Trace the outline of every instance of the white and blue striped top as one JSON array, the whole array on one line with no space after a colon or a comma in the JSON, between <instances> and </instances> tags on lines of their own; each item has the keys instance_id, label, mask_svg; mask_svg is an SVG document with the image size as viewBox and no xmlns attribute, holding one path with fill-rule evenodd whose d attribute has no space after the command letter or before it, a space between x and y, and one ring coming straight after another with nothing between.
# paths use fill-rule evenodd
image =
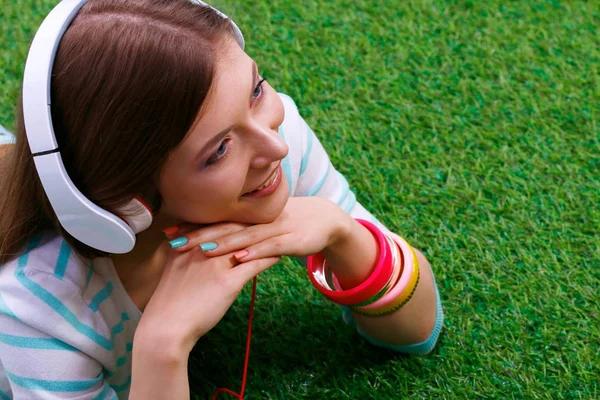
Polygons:
<instances>
[{"instance_id":1,"label":"white and blue striped top","mask_svg":"<svg viewBox=\"0 0 600 400\"><path fill-rule=\"evenodd\" d=\"M62 238L49 231L31 240L25 254L0 267L0 399L125 399L128 395L131 378L131 354L134 332L141 314L127 294L116 273L110 258L84 259L76 255ZM370 220L385 228L358 203L346 180L332 165L321 143L301 117L292 99L281 94L285 109L285 119L278 132L289 146L289 153L282 163L292 196L322 196L330 199L354 217ZM441 308L438 306L438 324L441 328Z\"/></svg>"},{"instance_id":2,"label":"white and blue striped top","mask_svg":"<svg viewBox=\"0 0 600 400\"><path fill-rule=\"evenodd\" d=\"M92 261L79 258L63 239L50 231L31 240L26 253L0 268L0 399L44 399L73 398L106 399L127 398L130 381L132 343L134 331L141 314L127 295L117 276L109 258L99 258Z\"/></svg>"}]
</instances>

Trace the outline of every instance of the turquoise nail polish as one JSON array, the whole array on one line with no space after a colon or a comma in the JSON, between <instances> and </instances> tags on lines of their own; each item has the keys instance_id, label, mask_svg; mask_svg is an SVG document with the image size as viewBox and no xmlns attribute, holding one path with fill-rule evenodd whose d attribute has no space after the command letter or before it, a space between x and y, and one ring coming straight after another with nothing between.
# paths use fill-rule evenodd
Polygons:
<instances>
[{"instance_id":1,"label":"turquoise nail polish","mask_svg":"<svg viewBox=\"0 0 600 400\"><path fill-rule=\"evenodd\" d=\"M200 244L200 249L201 247L202 251L209 251L213 250L217 248L217 244L213 242L208 242Z\"/></svg>"},{"instance_id":2,"label":"turquoise nail polish","mask_svg":"<svg viewBox=\"0 0 600 400\"><path fill-rule=\"evenodd\" d=\"M172 248L178 248L183 246L188 242L187 238L183 237L179 237L169 242Z\"/></svg>"}]
</instances>

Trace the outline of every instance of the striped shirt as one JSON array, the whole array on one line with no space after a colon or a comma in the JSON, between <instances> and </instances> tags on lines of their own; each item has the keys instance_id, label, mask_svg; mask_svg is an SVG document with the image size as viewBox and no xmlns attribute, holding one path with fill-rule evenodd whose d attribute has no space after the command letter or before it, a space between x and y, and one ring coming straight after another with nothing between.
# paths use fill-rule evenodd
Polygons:
<instances>
[{"instance_id":1,"label":"striped shirt","mask_svg":"<svg viewBox=\"0 0 600 400\"><path fill-rule=\"evenodd\" d=\"M109 258L99 258L92 261L77 256L63 239L52 232L48 232L31 240L24 254L0 268L0 399L38 399L74 398L105 399L127 398L130 381L132 343L134 331L141 314L126 293Z\"/></svg>"},{"instance_id":2,"label":"striped shirt","mask_svg":"<svg viewBox=\"0 0 600 400\"><path fill-rule=\"evenodd\" d=\"M128 397L131 375L131 355L134 333L141 314L127 294L118 277L111 259L107 257L90 260L79 257L62 238L50 231L31 240L25 253L0 267L0 399L82 399L124 399ZM278 132L289 146L289 154L281 161L291 196L319 196L328 198L354 217L369 220L386 229L380 222L359 204L347 181L332 165L322 145L300 115L292 99L285 95L280 95L285 108L285 119ZM352 325L352 316L346 312L345 320ZM441 328L441 308L438 307L438 321Z\"/></svg>"}]
</instances>

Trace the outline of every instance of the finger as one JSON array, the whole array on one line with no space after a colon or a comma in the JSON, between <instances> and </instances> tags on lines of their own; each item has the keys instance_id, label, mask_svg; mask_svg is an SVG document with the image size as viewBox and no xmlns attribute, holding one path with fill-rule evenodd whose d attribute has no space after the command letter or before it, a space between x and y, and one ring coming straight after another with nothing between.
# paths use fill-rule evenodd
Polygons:
<instances>
[{"instance_id":1,"label":"finger","mask_svg":"<svg viewBox=\"0 0 600 400\"><path fill-rule=\"evenodd\" d=\"M242 286L256 276L262 272L277 264L281 257L267 257L269 258L264 258L250 261L245 263L240 264L236 267L231 270L235 277L234 279L239 279L238 284Z\"/></svg>"},{"instance_id":2,"label":"finger","mask_svg":"<svg viewBox=\"0 0 600 400\"><path fill-rule=\"evenodd\" d=\"M178 251L184 252L194 248L201 244L206 244L204 248L211 248L214 244L213 240L243 229L248 225L236 223L220 223L203 226L199 228L193 229L186 233L178 236L170 241L170 246ZM222 252L219 254L223 254L226 252Z\"/></svg>"},{"instance_id":3,"label":"finger","mask_svg":"<svg viewBox=\"0 0 600 400\"><path fill-rule=\"evenodd\" d=\"M257 224L234 232L228 235L219 238L213 241L213 245L208 247L203 245L202 242L200 245L207 256L212 256L239 251L266 240L275 236L281 235L280 228L275 224ZM281 254L270 254L267 256L277 256Z\"/></svg>"},{"instance_id":4,"label":"finger","mask_svg":"<svg viewBox=\"0 0 600 400\"><path fill-rule=\"evenodd\" d=\"M230 253L215 257L208 257L199 249L194 249L186 253L180 252L174 250L173 253L177 256L184 256L184 257L188 254L192 256L191 261L188 265L194 264L198 262L204 263L210 260L209 264L201 264L204 265L210 265L219 269L224 269L228 270L240 265L240 262L234 257L233 253Z\"/></svg>"},{"instance_id":5,"label":"finger","mask_svg":"<svg viewBox=\"0 0 600 400\"><path fill-rule=\"evenodd\" d=\"M180 229L178 225L172 225L174 226L170 226L164 229L163 228L163 232L167 238L172 238L179 230Z\"/></svg>"},{"instance_id":6,"label":"finger","mask_svg":"<svg viewBox=\"0 0 600 400\"><path fill-rule=\"evenodd\" d=\"M201 228L206 225L188 223L182 222L182 223L170 226L164 229L163 228L163 232L168 239L171 240L183 236L187 233L194 230Z\"/></svg>"},{"instance_id":7,"label":"finger","mask_svg":"<svg viewBox=\"0 0 600 400\"><path fill-rule=\"evenodd\" d=\"M246 262L257 259L287 255L288 256L293 256L297 254L297 244L290 233L285 235L282 235L271 237L261 242L254 244L234 253L235 258L240 262Z\"/></svg>"}]
</instances>

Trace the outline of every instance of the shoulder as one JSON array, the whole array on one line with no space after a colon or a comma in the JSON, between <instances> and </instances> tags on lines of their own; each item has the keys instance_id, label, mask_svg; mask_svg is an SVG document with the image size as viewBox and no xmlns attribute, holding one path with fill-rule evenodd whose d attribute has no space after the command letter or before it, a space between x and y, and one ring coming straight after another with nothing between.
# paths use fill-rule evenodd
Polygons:
<instances>
[{"instance_id":1,"label":"shoulder","mask_svg":"<svg viewBox=\"0 0 600 400\"><path fill-rule=\"evenodd\" d=\"M19 285L30 291L40 286L42 282L46 285L60 286L65 290L70 290L82 294L85 290L90 269L90 261L79 256L62 237L52 232L44 232L30 239L24 252L16 258L1 266L0 267L0 288L13 285ZM41 281L36 284L32 283L37 280Z\"/></svg>"},{"instance_id":2,"label":"shoulder","mask_svg":"<svg viewBox=\"0 0 600 400\"><path fill-rule=\"evenodd\" d=\"M120 322L122 308L110 298L112 286L105 290L108 280L98 272L91 269L85 262L90 262L77 255L61 237L55 234L46 233L31 239L25 252L17 258L0 267L0 321L17 321L21 329L35 329L53 337L62 337L76 347L74 343L86 343L100 346L106 349L112 349L111 326Z\"/></svg>"},{"instance_id":3,"label":"shoulder","mask_svg":"<svg viewBox=\"0 0 600 400\"><path fill-rule=\"evenodd\" d=\"M98 306L103 300L104 296L88 299L76 274L72 272L80 268L86 268L85 262L73 253L62 238L55 234L46 233L30 240L23 254L0 267L0 351L2 358L0 365L0 376L4 368L13 381L26 383L13 386L14 398L33 398L34 394L57 392L57 387L68 386L73 398L105 398L100 393L109 392L108 383L121 383L130 368L127 346L132 342L134 326L126 325L122 314L98 312Z\"/></svg>"}]
</instances>

